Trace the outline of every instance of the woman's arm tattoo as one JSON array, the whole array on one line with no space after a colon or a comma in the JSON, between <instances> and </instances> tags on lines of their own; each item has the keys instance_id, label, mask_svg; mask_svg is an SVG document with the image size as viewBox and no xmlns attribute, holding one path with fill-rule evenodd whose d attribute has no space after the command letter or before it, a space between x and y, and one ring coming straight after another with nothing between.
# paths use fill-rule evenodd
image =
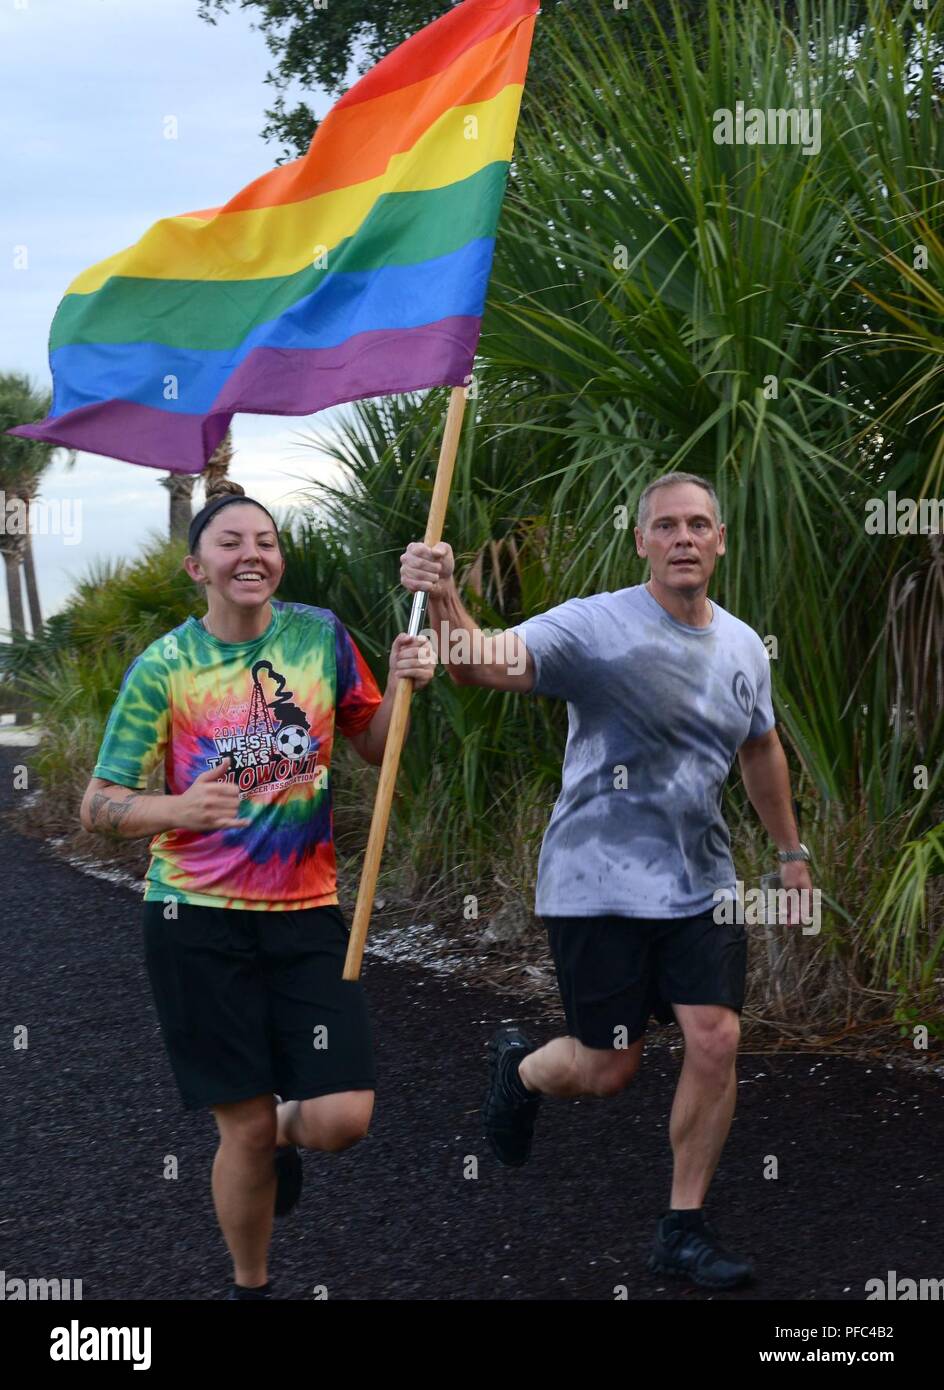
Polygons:
<instances>
[{"instance_id":1,"label":"woman's arm tattoo","mask_svg":"<svg viewBox=\"0 0 944 1390\"><path fill-rule=\"evenodd\" d=\"M89 816L93 825L100 826L100 812L105 811L105 823L100 828L118 830L132 805L143 796L152 794L132 791L130 795L119 800L103 792L97 792L92 796L89 806Z\"/></svg>"}]
</instances>

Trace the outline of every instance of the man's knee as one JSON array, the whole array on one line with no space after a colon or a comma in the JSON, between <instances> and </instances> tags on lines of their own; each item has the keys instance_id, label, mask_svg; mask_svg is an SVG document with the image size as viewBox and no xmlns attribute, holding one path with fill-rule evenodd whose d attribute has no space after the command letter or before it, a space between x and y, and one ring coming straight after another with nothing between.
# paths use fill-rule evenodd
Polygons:
<instances>
[{"instance_id":1,"label":"man's knee","mask_svg":"<svg viewBox=\"0 0 944 1390\"><path fill-rule=\"evenodd\" d=\"M603 1049L589 1048L577 1041L577 1066L583 1085L585 1094L601 1097L612 1097L624 1090L639 1071L642 1057L643 1040L639 1039L625 1049Z\"/></svg>"},{"instance_id":2,"label":"man's knee","mask_svg":"<svg viewBox=\"0 0 944 1390\"><path fill-rule=\"evenodd\" d=\"M734 1064L740 1040L740 1022L738 1014L732 1009L719 1009L717 1014L689 1028L685 1035L686 1054L699 1066L715 1071L726 1071Z\"/></svg>"},{"instance_id":3,"label":"man's knee","mask_svg":"<svg viewBox=\"0 0 944 1390\"><path fill-rule=\"evenodd\" d=\"M313 1098L301 1102L299 1108L299 1125L302 1147L329 1152L338 1152L352 1146L368 1135L375 1094L371 1091L354 1091Z\"/></svg>"}]
</instances>

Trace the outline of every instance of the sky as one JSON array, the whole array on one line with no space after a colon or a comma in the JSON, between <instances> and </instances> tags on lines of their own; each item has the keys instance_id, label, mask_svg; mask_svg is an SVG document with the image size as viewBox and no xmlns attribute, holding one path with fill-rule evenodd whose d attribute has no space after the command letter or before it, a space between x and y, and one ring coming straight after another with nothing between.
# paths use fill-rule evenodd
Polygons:
<instances>
[{"instance_id":1,"label":"sky","mask_svg":"<svg viewBox=\"0 0 944 1390\"><path fill-rule=\"evenodd\" d=\"M198 0L0 0L0 287L0 370L24 372L46 390L51 387L47 350L49 327L65 288L80 271L135 242L157 218L225 203L234 193L274 165L282 148L259 137L274 92L263 83L271 61L262 35L238 7L211 26L197 18ZM134 556L147 536L167 531L168 498L158 471L82 453L68 470L61 450L41 486L48 516L69 519L61 534L33 533L33 546L44 618L63 607L74 583L96 561ZM343 408L308 417L235 416L232 426L236 453L230 473L247 491L270 506L289 506L311 478L331 475L335 466L313 444L314 434L329 434ZM317 89L304 95L320 118L335 100ZM9 625L5 585L0 580L0 630ZM165 138L176 122L176 139Z\"/></svg>"}]
</instances>

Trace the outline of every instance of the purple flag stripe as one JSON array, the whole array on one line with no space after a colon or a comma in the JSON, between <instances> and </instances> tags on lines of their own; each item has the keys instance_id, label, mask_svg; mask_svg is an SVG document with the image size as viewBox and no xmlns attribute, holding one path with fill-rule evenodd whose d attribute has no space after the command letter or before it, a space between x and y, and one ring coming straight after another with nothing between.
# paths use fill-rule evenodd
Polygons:
<instances>
[{"instance_id":1,"label":"purple flag stripe","mask_svg":"<svg viewBox=\"0 0 944 1390\"><path fill-rule=\"evenodd\" d=\"M8 433L172 472L198 474L224 435L234 412L297 416L313 414L334 405L368 397L407 392L442 385L462 386L470 377L481 325L480 317L455 316L408 330L377 330L355 335L336 347L323 349L256 348L236 369L208 413L188 415L115 399L84 406L45 422L15 427Z\"/></svg>"}]
</instances>

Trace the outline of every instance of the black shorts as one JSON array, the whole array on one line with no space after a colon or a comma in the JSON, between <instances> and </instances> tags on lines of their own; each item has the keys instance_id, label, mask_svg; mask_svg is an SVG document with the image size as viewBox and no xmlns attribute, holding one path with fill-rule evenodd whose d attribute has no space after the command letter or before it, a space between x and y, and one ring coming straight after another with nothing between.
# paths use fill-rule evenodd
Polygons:
<instances>
[{"instance_id":1,"label":"black shorts","mask_svg":"<svg viewBox=\"0 0 944 1390\"><path fill-rule=\"evenodd\" d=\"M338 905L282 911L219 908L176 903L177 919L166 919L163 902L145 901L143 928L146 966L170 1064L186 1110L237 1101L273 1091L287 1101L349 1090L375 1088L372 1042L365 994L361 982L341 979L350 930Z\"/></svg>"},{"instance_id":2,"label":"black shorts","mask_svg":"<svg viewBox=\"0 0 944 1390\"><path fill-rule=\"evenodd\" d=\"M740 1013L743 1007L748 937L744 925L716 923L712 912L672 920L631 918L615 915L581 918L543 917L555 966L569 1033L588 1047L609 1049L627 1046L644 1035L651 1015L663 1024L675 1021L672 1004L707 1004L727 1006Z\"/></svg>"}]
</instances>

